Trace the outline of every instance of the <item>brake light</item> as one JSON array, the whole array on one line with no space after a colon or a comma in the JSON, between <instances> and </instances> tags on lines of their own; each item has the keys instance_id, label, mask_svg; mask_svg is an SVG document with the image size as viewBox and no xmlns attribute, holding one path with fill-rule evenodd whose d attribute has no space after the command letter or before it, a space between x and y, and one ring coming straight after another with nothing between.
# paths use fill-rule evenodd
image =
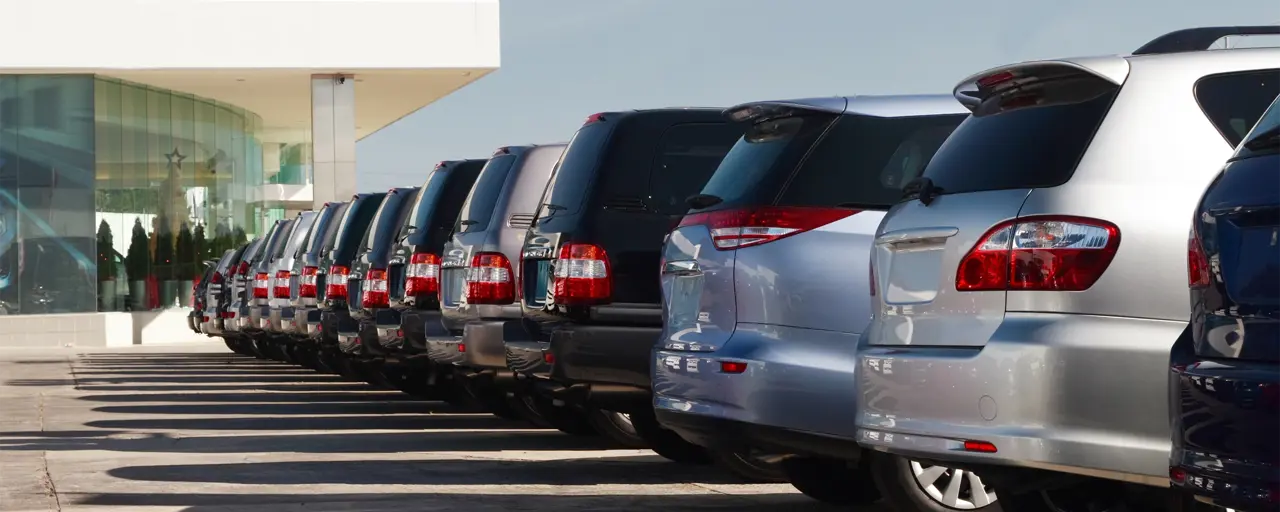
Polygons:
<instances>
[{"instance_id":1,"label":"brake light","mask_svg":"<svg viewBox=\"0 0 1280 512\"><path fill-rule=\"evenodd\" d=\"M290 281L292 276L291 271L286 270L282 270L276 272L274 287L274 298L289 298L291 293L290 286Z\"/></svg>"},{"instance_id":2,"label":"brake light","mask_svg":"<svg viewBox=\"0 0 1280 512\"><path fill-rule=\"evenodd\" d=\"M1016 76L1011 72L1007 71L1003 71L980 78L976 81L977 85L984 88L989 88L1013 80Z\"/></svg>"},{"instance_id":3,"label":"brake light","mask_svg":"<svg viewBox=\"0 0 1280 512\"><path fill-rule=\"evenodd\" d=\"M1072 291L1086 290L1100 278L1114 257L1120 240L1119 228L1107 222L1094 219L1060 216L1039 216L1016 219L1000 223L988 231L961 261L956 274L956 290L962 291L1007 290Z\"/></svg>"},{"instance_id":4,"label":"brake light","mask_svg":"<svg viewBox=\"0 0 1280 512\"><path fill-rule=\"evenodd\" d=\"M1194 226L1189 233L1187 258L1188 280L1189 288L1207 288L1210 284L1210 272L1206 254L1199 239L1198 233Z\"/></svg>"},{"instance_id":5,"label":"brake light","mask_svg":"<svg viewBox=\"0 0 1280 512\"><path fill-rule=\"evenodd\" d=\"M687 215L680 222L679 227L706 225L710 231L715 247L720 250L731 250L770 242L817 228L858 213L858 210L836 208L786 207L767 206L755 208L733 209Z\"/></svg>"},{"instance_id":6,"label":"brake light","mask_svg":"<svg viewBox=\"0 0 1280 512\"><path fill-rule=\"evenodd\" d=\"M268 298L268 290L270 286L269 281L269 274L264 272L260 272L255 275L253 283L253 297L256 299L260 298L263 299Z\"/></svg>"},{"instance_id":7,"label":"brake light","mask_svg":"<svg viewBox=\"0 0 1280 512\"><path fill-rule=\"evenodd\" d=\"M554 267L553 282L553 298L556 303L571 305L582 305L606 303L610 300L612 292L610 265L605 250L593 244L570 243L562 246Z\"/></svg>"},{"instance_id":8,"label":"brake light","mask_svg":"<svg viewBox=\"0 0 1280 512\"><path fill-rule=\"evenodd\" d=\"M963 447L965 451L983 453L997 453L997 447L992 443L984 441L979 441L967 440L963 442Z\"/></svg>"},{"instance_id":9,"label":"brake light","mask_svg":"<svg viewBox=\"0 0 1280 512\"><path fill-rule=\"evenodd\" d=\"M405 292L406 296L437 293L439 289L439 283L441 258L435 254L423 253L416 253L411 256L410 263L406 270L406 285Z\"/></svg>"},{"instance_id":10,"label":"brake light","mask_svg":"<svg viewBox=\"0 0 1280 512\"><path fill-rule=\"evenodd\" d=\"M604 113L597 113L591 115L585 120L584 125L592 124L592 123L605 121Z\"/></svg>"},{"instance_id":11,"label":"brake light","mask_svg":"<svg viewBox=\"0 0 1280 512\"><path fill-rule=\"evenodd\" d=\"M318 268L313 266L307 266L302 269L299 279L299 297L306 298L315 298L317 294L318 272Z\"/></svg>"},{"instance_id":12,"label":"brake light","mask_svg":"<svg viewBox=\"0 0 1280 512\"><path fill-rule=\"evenodd\" d=\"M248 262L242 261L235 268L233 275L248 276L249 266Z\"/></svg>"},{"instance_id":13,"label":"brake light","mask_svg":"<svg viewBox=\"0 0 1280 512\"><path fill-rule=\"evenodd\" d=\"M210 280L210 284L221 284L224 279L223 275L219 272L215 271Z\"/></svg>"},{"instance_id":14,"label":"brake light","mask_svg":"<svg viewBox=\"0 0 1280 512\"><path fill-rule=\"evenodd\" d=\"M331 298L347 299L347 283L350 270L347 266L334 265L329 268L326 286L326 298Z\"/></svg>"},{"instance_id":15,"label":"brake light","mask_svg":"<svg viewBox=\"0 0 1280 512\"><path fill-rule=\"evenodd\" d=\"M720 369L721 373L738 374L744 373L747 369L747 363L734 361L720 361Z\"/></svg>"},{"instance_id":16,"label":"brake light","mask_svg":"<svg viewBox=\"0 0 1280 512\"><path fill-rule=\"evenodd\" d=\"M512 268L509 260L504 254L495 252L481 252L472 257L467 277L467 302L474 304L509 304L514 302L514 284Z\"/></svg>"},{"instance_id":17,"label":"brake light","mask_svg":"<svg viewBox=\"0 0 1280 512\"><path fill-rule=\"evenodd\" d=\"M362 304L364 308L380 308L389 306L389 299L387 273L386 269L369 269L366 273L363 283Z\"/></svg>"}]
</instances>

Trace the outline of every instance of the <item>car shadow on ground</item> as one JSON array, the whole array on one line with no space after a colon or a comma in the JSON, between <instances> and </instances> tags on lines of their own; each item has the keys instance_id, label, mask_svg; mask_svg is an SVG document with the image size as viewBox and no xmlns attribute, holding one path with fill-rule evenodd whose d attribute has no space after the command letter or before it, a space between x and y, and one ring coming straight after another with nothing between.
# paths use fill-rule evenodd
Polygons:
<instances>
[{"instance_id":1,"label":"car shadow on ground","mask_svg":"<svg viewBox=\"0 0 1280 512\"><path fill-rule=\"evenodd\" d=\"M265 512L296 511L319 512L326 511L399 512L409 510L466 510L470 512L499 512L540 510L609 512L624 511L687 511L730 510L737 512L765 512L826 511L879 512L885 509L876 507L854 508L828 506L789 494L758 494L745 498L720 494L683 495L679 494L636 495L616 494L605 496L509 494L375 493L308 494L204 493L158 494L127 493L83 495L75 505L127 507L157 506L162 507L183 507L182 512Z\"/></svg>"}]
</instances>

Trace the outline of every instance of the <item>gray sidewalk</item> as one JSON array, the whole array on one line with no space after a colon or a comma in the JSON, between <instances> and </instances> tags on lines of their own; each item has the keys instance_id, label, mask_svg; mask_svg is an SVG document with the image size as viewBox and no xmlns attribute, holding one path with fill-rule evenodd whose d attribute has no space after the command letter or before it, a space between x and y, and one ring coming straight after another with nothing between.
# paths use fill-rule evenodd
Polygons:
<instances>
[{"instance_id":1,"label":"gray sidewalk","mask_svg":"<svg viewBox=\"0 0 1280 512\"><path fill-rule=\"evenodd\" d=\"M454 413L444 404L411 400L405 395L293 367L235 356L219 343L169 348L24 350L0 350L0 510L157 510L172 511L395 510L732 510L746 512L773 510L831 510L796 493L789 485L741 485L712 468L687 467L669 463L647 451L609 449L602 440L575 438L486 415Z\"/></svg>"}]
</instances>

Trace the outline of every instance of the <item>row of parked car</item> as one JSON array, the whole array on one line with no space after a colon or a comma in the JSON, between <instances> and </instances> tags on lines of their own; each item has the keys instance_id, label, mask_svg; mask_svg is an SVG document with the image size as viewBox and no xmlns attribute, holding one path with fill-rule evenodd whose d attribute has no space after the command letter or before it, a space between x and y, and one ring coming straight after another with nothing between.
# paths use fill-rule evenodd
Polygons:
<instances>
[{"instance_id":1,"label":"row of parked car","mask_svg":"<svg viewBox=\"0 0 1280 512\"><path fill-rule=\"evenodd\" d=\"M1280 34L1278 26L1193 28L1159 37L1130 55L1025 62L985 70L962 80L952 95L860 96L754 102L725 109L678 108L607 112L590 116L568 143L503 147L486 159L441 162L420 186L365 194L278 222L266 235L209 263L192 328L224 339L235 352L294 362L580 435L601 435L682 463L717 463L748 480L787 482L817 500L848 505L883 499L899 511L990 510L1022 511L1183 510L1210 506L1273 511L1280 501L1280 128L1280 48L1207 50L1223 36Z\"/></svg>"}]
</instances>

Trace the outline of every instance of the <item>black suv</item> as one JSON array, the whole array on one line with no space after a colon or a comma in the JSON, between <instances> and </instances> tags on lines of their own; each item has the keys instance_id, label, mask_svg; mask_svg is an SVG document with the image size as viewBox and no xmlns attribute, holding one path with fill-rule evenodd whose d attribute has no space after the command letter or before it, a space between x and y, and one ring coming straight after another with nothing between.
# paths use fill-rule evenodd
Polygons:
<instances>
[{"instance_id":1,"label":"black suv","mask_svg":"<svg viewBox=\"0 0 1280 512\"><path fill-rule=\"evenodd\" d=\"M535 387L551 398L593 410L614 411L614 424L596 424L604 435L632 444L637 436L649 446L685 446L675 433L658 427L651 404L650 351L662 329L660 285L657 275L664 238L689 209L686 200L700 191L723 157L742 135L744 126L724 119L720 109L672 109L601 113L590 116L569 143L549 181L522 250L521 307L530 339L506 338L508 366L523 376L538 379ZM689 450L664 450L663 455L674 460L705 462L705 452L689 446Z\"/></svg>"},{"instance_id":2,"label":"black suv","mask_svg":"<svg viewBox=\"0 0 1280 512\"><path fill-rule=\"evenodd\" d=\"M351 317L348 308L348 280L351 276L351 268L357 251L370 224L387 193L363 193L354 195L339 222L332 249L320 262L320 268L327 268L323 277L325 285L323 295L317 300L320 311L319 325L307 327L309 332L314 332L321 358L341 365L345 360L337 358L340 354L339 332L356 332L358 328L356 321ZM335 368L349 374L350 366Z\"/></svg>"},{"instance_id":3,"label":"black suv","mask_svg":"<svg viewBox=\"0 0 1280 512\"><path fill-rule=\"evenodd\" d=\"M350 332L344 329L339 333L340 339L353 336L360 341L352 348L365 357L380 358L387 354L379 342L378 324L389 323L384 317L397 316L390 306L390 296L400 294L391 284L400 282L391 275L404 273L403 261L393 262L392 253L403 229L404 222L419 194L420 188L393 188L388 191L363 238L352 264L352 276L348 281L348 309L356 323L354 331ZM394 336L398 323L389 335Z\"/></svg>"}]
</instances>

